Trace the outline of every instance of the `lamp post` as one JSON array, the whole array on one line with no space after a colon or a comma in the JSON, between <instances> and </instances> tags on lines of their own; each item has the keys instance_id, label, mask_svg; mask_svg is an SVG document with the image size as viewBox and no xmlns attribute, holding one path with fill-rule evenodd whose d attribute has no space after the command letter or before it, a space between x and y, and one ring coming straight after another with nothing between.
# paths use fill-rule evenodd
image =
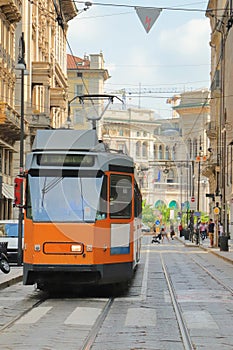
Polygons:
<instances>
[{"instance_id":1,"label":"lamp post","mask_svg":"<svg viewBox=\"0 0 233 350\"><path fill-rule=\"evenodd\" d=\"M22 33L22 34L19 41L19 47L18 64L16 65L16 69L21 71L21 106L20 129L20 151L19 170L20 176L23 177L24 173L24 77L26 68L25 57L25 48L24 33ZM18 220L18 251L17 262L19 266L22 265L22 260L23 256L22 249L23 225L23 182L21 182L20 197L19 213Z\"/></svg>"}]
</instances>

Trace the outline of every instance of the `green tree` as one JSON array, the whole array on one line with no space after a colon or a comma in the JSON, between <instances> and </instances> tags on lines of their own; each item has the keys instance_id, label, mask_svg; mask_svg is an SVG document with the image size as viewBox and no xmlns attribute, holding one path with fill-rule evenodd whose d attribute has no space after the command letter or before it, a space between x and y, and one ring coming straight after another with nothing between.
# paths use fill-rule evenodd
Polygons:
<instances>
[{"instance_id":1,"label":"green tree","mask_svg":"<svg viewBox=\"0 0 233 350\"><path fill-rule=\"evenodd\" d=\"M149 205L144 203L142 211L142 221L151 228L154 223L155 219L154 212L152 206Z\"/></svg>"}]
</instances>

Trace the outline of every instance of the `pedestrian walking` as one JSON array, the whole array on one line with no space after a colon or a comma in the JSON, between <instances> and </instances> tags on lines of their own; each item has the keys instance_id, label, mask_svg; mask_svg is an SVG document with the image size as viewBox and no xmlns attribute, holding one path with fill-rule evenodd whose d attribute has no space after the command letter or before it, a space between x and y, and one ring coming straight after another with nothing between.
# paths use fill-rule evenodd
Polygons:
<instances>
[{"instance_id":1,"label":"pedestrian walking","mask_svg":"<svg viewBox=\"0 0 233 350\"><path fill-rule=\"evenodd\" d=\"M209 222L208 227L208 231L210 242L210 247L213 248L214 240L214 229L215 225L212 219L210 219Z\"/></svg>"},{"instance_id":2,"label":"pedestrian walking","mask_svg":"<svg viewBox=\"0 0 233 350\"><path fill-rule=\"evenodd\" d=\"M165 236L168 241L169 241L168 235L166 229L165 225L163 223L161 226L162 244L164 240L164 238Z\"/></svg>"},{"instance_id":3,"label":"pedestrian walking","mask_svg":"<svg viewBox=\"0 0 233 350\"><path fill-rule=\"evenodd\" d=\"M175 235L174 226L174 225L171 221L170 228L170 236L173 241L173 236Z\"/></svg>"},{"instance_id":4,"label":"pedestrian walking","mask_svg":"<svg viewBox=\"0 0 233 350\"><path fill-rule=\"evenodd\" d=\"M201 222L200 225L200 233L202 240L203 242L206 236L206 227L204 222Z\"/></svg>"},{"instance_id":5,"label":"pedestrian walking","mask_svg":"<svg viewBox=\"0 0 233 350\"><path fill-rule=\"evenodd\" d=\"M183 227L181 221L178 227L179 233L180 233L180 237L184 236L183 235Z\"/></svg>"}]
</instances>

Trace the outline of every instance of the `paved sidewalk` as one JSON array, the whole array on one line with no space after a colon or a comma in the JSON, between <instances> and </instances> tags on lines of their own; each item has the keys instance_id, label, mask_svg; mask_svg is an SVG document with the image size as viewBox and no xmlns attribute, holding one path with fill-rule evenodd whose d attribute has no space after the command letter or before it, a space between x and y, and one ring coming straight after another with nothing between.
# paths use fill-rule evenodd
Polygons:
<instances>
[{"instance_id":1,"label":"paved sidewalk","mask_svg":"<svg viewBox=\"0 0 233 350\"><path fill-rule=\"evenodd\" d=\"M9 273L10 274L4 274L0 269L0 289L5 288L11 285L19 282L22 281L23 275L23 267L21 266L11 265L11 269Z\"/></svg>"},{"instance_id":2,"label":"paved sidewalk","mask_svg":"<svg viewBox=\"0 0 233 350\"><path fill-rule=\"evenodd\" d=\"M199 244L198 247L199 247L220 257L227 261L231 262L233 265L233 240L231 239L228 240L228 244L229 250L227 251L220 251L220 248L218 247L214 248L210 248L210 245L209 238L205 239L205 240L200 242L200 246ZM185 246L196 247L197 245L188 240L185 240L184 237L176 237L179 241L185 244Z\"/></svg>"}]
</instances>

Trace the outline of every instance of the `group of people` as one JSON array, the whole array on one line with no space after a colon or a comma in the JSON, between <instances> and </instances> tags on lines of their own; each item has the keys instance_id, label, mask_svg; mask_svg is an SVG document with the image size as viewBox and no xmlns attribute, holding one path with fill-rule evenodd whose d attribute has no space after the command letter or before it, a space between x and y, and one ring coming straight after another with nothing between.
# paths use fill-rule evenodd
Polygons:
<instances>
[{"instance_id":1,"label":"group of people","mask_svg":"<svg viewBox=\"0 0 233 350\"><path fill-rule=\"evenodd\" d=\"M206 222L197 221L196 225L194 225L194 229L196 232L199 228L200 235L202 239L203 240L209 237L210 243L210 247L213 247L214 245L214 240L215 224L212 218L208 220L210 221ZM223 226L221 222L218 222L218 235L220 238L223 234ZM183 229L182 224L181 222L178 227L179 233L180 231L180 236L184 235L182 233Z\"/></svg>"},{"instance_id":2,"label":"group of people","mask_svg":"<svg viewBox=\"0 0 233 350\"><path fill-rule=\"evenodd\" d=\"M206 222L201 222L199 219L197 222L195 226L194 224L194 229L195 231L199 230L200 234L200 236L203 240L209 237L210 243L210 247L214 247L214 240L215 224L212 218L208 220L210 221ZM159 226L155 223L153 226L153 231L155 234L152 239L152 243L160 243L160 239L161 240L163 244L164 238L166 238L168 242L170 239L174 240L175 232L174 225L171 221L170 226L170 237L169 239L168 231L164 223L163 223ZM218 234L219 239L223 234L223 226L221 222L218 222L218 228L217 226ZM180 237L183 236L183 227L181 222L178 226L178 230L180 234Z\"/></svg>"}]
</instances>

